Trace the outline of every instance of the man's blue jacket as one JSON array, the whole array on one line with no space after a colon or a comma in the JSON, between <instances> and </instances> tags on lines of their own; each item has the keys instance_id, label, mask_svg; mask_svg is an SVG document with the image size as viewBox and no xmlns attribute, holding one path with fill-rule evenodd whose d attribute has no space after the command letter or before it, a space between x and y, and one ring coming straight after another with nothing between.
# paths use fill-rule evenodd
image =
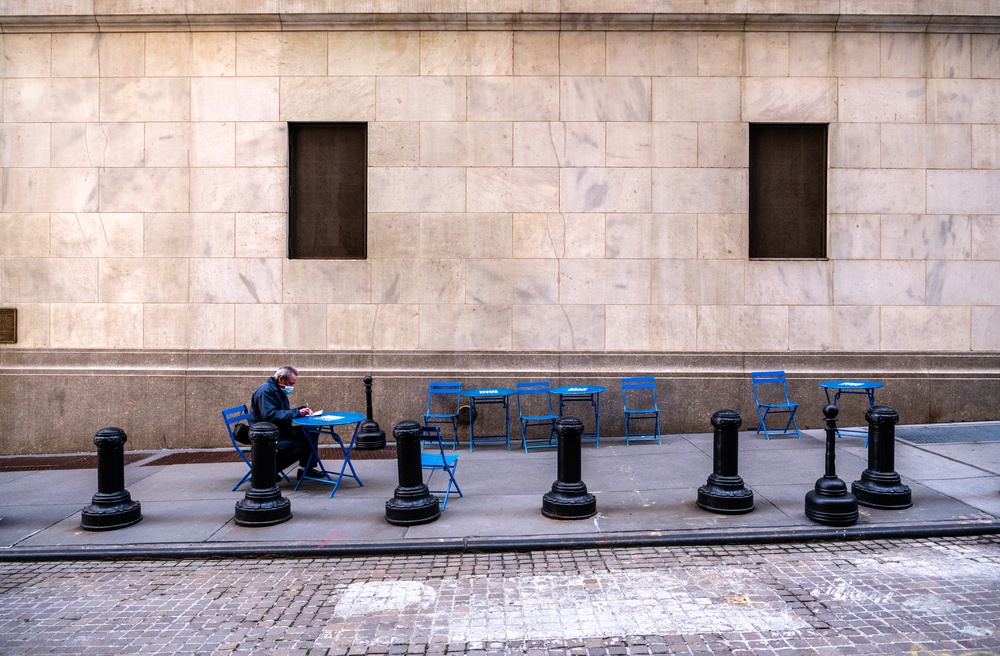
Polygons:
<instances>
[{"instance_id":1,"label":"man's blue jacket","mask_svg":"<svg viewBox=\"0 0 1000 656\"><path fill-rule=\"evenodd\" d=\"M279 439L292 439L293 429L292 420L300 415L297 409L291 409L287 395L278 385L277 380L271 377L261 385L253 393L250 410L251 424L263 421L272 423L279 429Z\"/></svg>"}]
</instances>

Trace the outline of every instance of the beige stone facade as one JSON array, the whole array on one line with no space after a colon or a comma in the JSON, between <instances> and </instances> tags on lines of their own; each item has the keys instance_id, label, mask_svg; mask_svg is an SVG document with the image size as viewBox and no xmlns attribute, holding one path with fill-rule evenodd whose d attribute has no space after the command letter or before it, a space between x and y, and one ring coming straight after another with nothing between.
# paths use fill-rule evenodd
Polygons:
<instances>
[{"instance_id":1,"label":"beige stone facade","mask_svg":"<svg viewBox=\"0 0 1000 656\"><path fill-rule=\"evenodd\" d=\"M975 379L968 388L996 401L1000 344L1000 2L846 2L467 0L398 2L111 0L9 0L0 7L3 58L0 136L0 306L18 309L17 344L0 347L0 377L8 381L42 363L50 374L35 400L50 403L66 373L133 370L154 397L170 396L184 418L171 429L134 419L140 445L217 444L216 407L244 401L257 378L287 359L308 360L339 389L367 372L395 381L384 423L420 414L425 379L471 374L440 364L440 352L459 352L491 363L517 352L518 367L497 364L491 378L583 376L593 380L637 373L742 379L757 362L788 369L818 406L815 379L838 373L898 378L904 420L989 418L990 409L945 408L936 417L920 391L926 376ZM358 121L368 123L368 257L364 260L291 260L287 258L288 121ZM759 261L748 258L748 125L757 122L829 123L827 260ZM161 391L156 376L187 376L233 369L241 383L192 411L189 390ZM0 452L43 450L45 428L6 401ZM968 356L939 371L905 362L909 353ZM705 407L740 407L751 423L746 385L720 394ZM707 419L676 398L673 430L707 424ZM575 355L593 359L575 372L542 366L545 357ZM116 423L114 412L97 398L86 428ZM900 353L869 372L853 357ZM62 409L53 420L67 428L78 420Z\"/></svg>"}]
</instances>

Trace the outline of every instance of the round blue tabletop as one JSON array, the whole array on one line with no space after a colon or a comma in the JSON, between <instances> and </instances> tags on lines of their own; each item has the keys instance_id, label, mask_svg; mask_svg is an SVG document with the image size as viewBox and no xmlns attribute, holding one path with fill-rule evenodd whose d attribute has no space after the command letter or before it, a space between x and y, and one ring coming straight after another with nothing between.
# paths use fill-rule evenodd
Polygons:
<instances>
[{"instance_id":1,"label":"round blue tabletop","mask_svg":"<svg viewBox=\"0 0 1000 656\"><path fill-rule=\"evenodd\" d=\"M857 390L871 390L884 387L884 383L876 381L858 380L832 380L818 383L821 388L838 390L842 391Z\"/></svg>"},{"instance_id":2,"label":"round blue tabletop","mask_svg":"<svg viewBox=\"0 0 1000 656\"><path fill-rule=\"evenodd\" d=\"M584 395L597 394L605 392L607 388L600 386L572 385L550 389L551 393L559 395Z\"/></svg>"},{"instance_id":3,"label":"round blue tabletop","mask_svg":"<svg viewBox=\"0 0 1000 656\"><path fill-rule=\"evenodd\" d=\"M473 398L499 398L509 396L515 394L515 390L504 388L478 388L480 389L461 390L461 396Z\"/></svg>"},{"instance_id":4,"label":"round blue tabletop","mask_svg":"<svg viewBox=\"0 0 1000 656\"><path fill-rule=\"evenodd\" d=\"M300 417L293 420L293 424L301 426L317 427L349 424L353 423L357 423L365 419L366 415L354 412L325 412L319 415L315 414L307 417Z\"/></svg>"}]
</instances>

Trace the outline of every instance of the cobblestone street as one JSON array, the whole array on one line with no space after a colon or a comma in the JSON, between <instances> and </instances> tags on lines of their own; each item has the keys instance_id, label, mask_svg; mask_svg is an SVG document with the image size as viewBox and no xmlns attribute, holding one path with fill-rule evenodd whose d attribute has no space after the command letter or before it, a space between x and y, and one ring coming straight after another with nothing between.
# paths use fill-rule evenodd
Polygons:
<instances>
[{"instance_id":1,"label":"cobblestone street","mask_svg":"<svg viewBox=\"0 0 1000 656\"><path fill-rule=\"evenodd\" d=\"M1000 537L809 544L578 550L366 558L0 563L0 654L260 653L275 654L603 654L910 654L916 656L1000 655Z\"/></svg>"}]
</instances>

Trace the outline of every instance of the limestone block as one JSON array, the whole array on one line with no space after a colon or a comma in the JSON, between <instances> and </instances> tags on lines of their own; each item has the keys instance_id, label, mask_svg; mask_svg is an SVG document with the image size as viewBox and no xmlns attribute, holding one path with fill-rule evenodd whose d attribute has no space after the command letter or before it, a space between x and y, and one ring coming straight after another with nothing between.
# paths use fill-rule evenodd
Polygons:
<instances>
[{"instance_id":1,"label":"limestone block","mask_svg":"<svg viewBox=\"0 0 1000 656\"><path fill-rule=\"evenodd\" d=\"M787 77L790 73L790 35L786 32L751 32L746 35L745 40L747 67L746 72L749 77Z\"/></svg>"},{"instance_id":2,"label":"limestone block","mask_svg":"<svg viewBox=\"0 0 1000 656\"><path fill-rule=\"evenodd\" d=\"M593 122L520 122L513 125L513 160L515 166L603 166L605 162L605 124Z\"/></svg>"},{"instance_id":3,"label":"limestone block","mask_svg":"<svg viewBox=\"0 0 1000 656\"><path fill-rule=\"evenodd\" d=\"M145 34L145 41L144 45L145 75L151 77L188 77L193 75L192 59L194 34L188 32L150 32Z\"/></svg>"},{"instance_id":4,"label":"limestone block","mask_svg":"<svg viewBox=\"0 0 1000 656\"><path fill-rule=\"evenodd\" d=\"M605 214L595 214L523 213L513 215L512 229L515 258L603 258L605 251Z\"/></svg>"},{"instance_id":5,"label":"limestone block","mask_svg":"<svg viewBox=\"0 0 1000 656\"><path fill-rule=\"evenodd\" d=\"M261 257L274 258L286 257L287 253L287 216L286 212L268 213L235 213L235 256L243 258Z\"/></svg>"},{"instance_id":6,"label":"limestone block","mask_svg":"<svg viewBox=\"0 0 1000 656\"><path fill-rule=\"evenodd\" d=\"M731 352L752 351L787 351L789 346L789 309L784 306L742 306L706 305L698 308L698 350Z\"/></svg>"},{"instance_id":7,"label":"limestone block","mask_svg":"<svg viewBox=\"0 0 1000 656\"><path fill-rule=\"evenodd\" d=\"M926 77L926 35L921 33L884 33L879 36L881 40L880 49L881 60L880 65L880 75L884 78Z\"/></svg>"},{"instance_id":8,"label":"limestone block","mask_svg":"<svg viewBox=\"0 0 1000 656\"><path fill-rule=\"evenodd\" d=\"M369 258L377 259L386 258L415 258L420 255L421 215L417 213L369 213L368 218L367 246ZM465 215L457 214L452 216L461 217ZM456 243L451 247L458 247Z\"/></svg>"},{"instance_id":9,"label":"limestone block","mask_svg":"<svg viewBox=\"0 0 1000 656\"><path fill-rule=\"evenodd\" d=\"M645 260L575 259L560 260L559 303L587 305L594 304L648 304L650 300L650 262Z\"/></svg>"},{"instance_id":10,"label":"limestone block","mask_svg":"<svg viewBox=\"0 0 1000 656\"><path fill-rule=\"evenodd\" d=\"M930 208L931 188L931 175L938 172L930 171L926 173L919 169L831 169L829 176L829 212L870 214L877 213L923 213L925 209L925 195L928 199L927 211L946 213L953 210L935 210Z\"/></svg>"},{"instance_id":11,"label":"limestone block","mask_svg":"<svg viewBox=\"0 0 1000 656\"><path fill-rule=\"evenodd\" d=\"M607 66L606 32L600 31L564 31L560 33L559 46L559 71L561 76L602 76L606 74Z\"/></svg>"},{"instance_id":12,"label":"limestone block","mask_svg":"<svg viewBox=\"0 0 1000 656\"><path fill-rule=\"evenodd\" d=\"M852 260L836 262L834 270L834 303L838 305L922 305L925 301L925 265L923 261L878 261Z\"/></svg>"},{"instance_id":13,"label":"limestone block","mask_svg":"<svg viewBox=\"0 0 1000 656\"><path fill-rule=\"evenodd\" d=\"M967 78L971 76L971 57L973 36L968 34L929 34L926 36L928 43L927 47L929 51L928 76L938 78Z\"/></svg>"},{"instance_id":14,"label":"limestone block","mask_svg":"<svg viewBox=\"0 0 1000 656\"><path fill-rule=\"evenodd\" d=\"M326 348L330 350L357 349L373 349L374 318L377 306L366 304L329 304L327 308L326 326L327 330L327 339Z\"/></svg>"},{"instance_id":15,"label":"limestone block","mask_svg":"<svg viewBox=\"0 0 1000 656\"><path fill-rule=\"evenodd\" d=\"M852 259L873 260L881 258L881 230L880 215L874 214L828 214L828 257L833 260Z\"/></svg>"},{"instance_id":16,"label":"limestone block","mask_svg":"<svg viewBox=\"0 0 1000 656\"><path fill-rule=\"evenodd\" d=\"M98 260L87 258L25 258L7 258L0 263L0 296L8 303L24 302L35 303L95 303L98 299Z\"/></svg>"},{"instance_id":17,"label":"limestone block","mask_svg":"<svg viewBox=\"0 0 1000 656\"><path fill-rule=\"evenodd\" d=\"M448 351L463 350L505 351L511 349L512 335L512 308L506 305L456 304L444 304L440 305L421 305L419 320L419 349Z\"/></svg>"},{"instance_id":18,"label":"limestone block","mask_svg":"<svg viewBox=\"0 0 1000 656\"><path fill-rule=\"evenodd\" d=\"M971 125L972 161L972 168L991 169L1000 168L1000 125L977 125Z\"/></svg>"},{"instance_id":19,"label":"limestone block","mask_svg":"<svg viewBox=\"0 0 1000 656\"><path fill-rule=\"evenodd\" d=\"M4 59L4 76L8 78L46 78L50 76L52 69L52 39L50 34L9 34L4 34L2 43Z\"/></svg>"},{"instance_id":20,"label":"limestone block","mask_svg":"<svg viewBox=\"0 0 1000 656\"><path fill-rule=\"evenodd\" d=\"M449 259L432 260L428 259L375 260L371 261L372 289L372 302L393 304L398 303L441 304L463 303L465 299L465 268L463 260Z\"/></svg>"},{"instance_id":21,"label":"limestone block","mask_svg":"<svg viewBox=\"0 0 1000 656\"><path fill-rule=\"evenodd\" d=\"M54 212L75 211L92 212L98 210L98 173L96 169L69 168L12 168L4 170L2 212Z\"/></svg>"},{"instance_id":22,"label":"limestone block","mask_svg":"<svg viewBox=\"0 0 1000 656\"><path fill-rule=\"evenodd\" d=\"M282 299L284 303L369 303L371 299L371 285L370 262L363 260L285 260L283 264L283 290Z\"/></svg>"},{"instance_id":23,"label":"limestone block","mask_svg":"<svg viewBox=\"0 0 1000 656\"><path fill-rule=\"evenodd\" d=\"M654 212L675 213L744 213L748 212L747 187L747 171L743 169L706 168L692 169L670 168L670 169L653 169L653 191L652 204Z\"/></svg>"},{"instance_id":24,"label":"limestone block","mask_svg":"<svg viewBox=\"0 0 1000 656\"><path fill-rule=\"evenodd\" d=\"M698 124L689 122L652 123L652 163L653 167L672 168L695 167L698 163Z\"/></svg>"},{"instance_id":25,"label":"limestone block","mask_svg":"<svg viewBox=\"0 0 1000 656\"><path fill-rule=\"evenodd\" d=\"M194 168L190 170L191 203L191 211L202 212L278 212L287 210L287 169L283 167L258 167L254 168Z\"/></svg>"},{"instance_id":26,"label":"limestone block","mask_svg":"<svg viewBox=\"0 0 1000 656\"><path fill-rule=\"evenodd\" d=\"M788 35L789 65L789 75L796 77L831 77L835 68L834 47L834 37L833 33L817 32L793 32Z\"/></svg>"},{"instance_id":27,"label":"limestone block","mask_svg":"<svg viewBox=\"0 0 1000 656\"><path fill-rule=\"evenodd\" d=\"M671 260L664 259L652 261L651 277L650 302L655 305L718 305L743 304L745 299L744 290L745 271L743 262L730 260Z\"/></svg>"},{"instance_id":28,"label":"limestone block","mask_svg":"<svg viewBox=\"0 0 1000 656\"><path fill-rule=\"evenodd\" d=\"M413 234L408 234L403 237L414 241L414 246L418 244L420 257L435 259L442 258L497 259L512 257L512 222L510 213L498 213L470 214L460 213L458 214L421 214L419 220L419 240L413 240Z\"/></svg>"},{"instance_id":29,"label":"limestone block","mask_svg":"<svg viewBox=\"0 0 1000 656\"><path fill-rule=\"evenodd\" d=\"M748 78L744 85L744 120L752 122L795 122L828 123L837 121L838 104L836 79L830 78L813 78L807 77L783 78Z\"/></svg>"},{"instance_id":30,"label":"limestone block","mask_svg":"<svg viewBox=\"0 0 1000 656\"><path fill-rule=\"evenodd\" d=\"M1000 351L1000 332L996 328L1000 323L1000 307L973 307L971 318L972 329L971 342L972 351Z\"/></svg>"},{"instance_id":31,"label":"limestone block","mask_svg":"<svg viewBox=\"0 0 1000 656\"><path fill-rule=\"evenodd\" d=\"M694 77L699 75L698 64L698 33L682 31L677 32L669 31L651 33L654 57L654 71L656 75L665 76Z\"/></svg>"},{"instance_id":32,"label":"limestone block","mask_svg":"<svg viewBox=\"0 0 1000 656\"><path fill-rule=\"evenodd\" d=\"M147 166L164 167L205 167L234 166L236 162L235 153L235 123L199 122L195 123L145 123L145 154Z\"/></svg>"},{"instance_id":33,"label":"limestone block","mask_svg":"<svg viewBox=\"0 0 1000 656\"><path fill-rule=\"evenodd\" d=\"M376 113L376 82L374 77L282 77L280 87L280 120L285 121L374 121Z\"/></svg>"},{"instance_id":34,"label":"limestone block","mask_svg":"<svg viewBox=\"0 0 1000 656\"><path fill-rule=\"evenodd\" d=\"M979 260L1000 260L1000 216L976 216L970 217L971 229L971 258Z\"/></svg>"},{"instance_id":35,"label":"limestone block","mask_svg":"<svg viewBox=\"0 0 1000 656\"><path fill-rule=\"evenodd\" d=\"M139 213L55 213L50 216L52 252L61 257L141 257L143 253L143 215Z\"/></svg>"},{"instance_id":36,"label":"limestone block","mask_svg":"<svg viewBox=\"0 0 1000 656\"><path fill-rule=\"evenodd\" d=\"M915 124L887 124L882 126L881 137L881 168L949 168L962 169L971 168L972 155L971 126L965 125Z\"/></svg>"},{"instance_id":37,"label":"limestone block","mask_svg":"<svg viewBox=\"0 0 1000 656\"><path fill-rule=\"evenodd\" d=\"M0 214L0 257L11 257L44 258L50 256L50 215L46 213L14 213L10 214Z\"/></svg>"},{"instance_id":38,"label":"limestone block","mask_svg":"<svg viewBox=\"0 0 1000 656\"><path fill-rule=\"evenodd\" d=\"M191 84L188 78L103 78L100 82L100 120L106 122L161 121L186 121L192 118Z\"/></svg>"},{"instance_id":39,"label":"limestone block","mask_svg":"<svg viewBox=\"0 0 1000 656\"><path fill-rule=\"evenodd\" d=\"M328 33L328 70L330 75L355 76L395 76L418 75L420 71L420 41L418 32L344 32L337 31Z\"/></svg>"},{"instance_id":40,"label":"limestone block","mask_svg":"<svg viewBox=\"0 0 1000 656\"><path fill-rule=\"evenodd\" d=\"M669 78L653 78L652 93L653 110L652 115L654 121L740 121L742 104L741 99L741 82L739 77L671 77Z\"/></svg>"},{"instance_id":41,"label":"limestone block","mask_svg":"<svg viewBox=\"0 0 1000 656\"><path fill-rule=\"evenodd\" d=\"M927 305L977 305L1000 306L1000 261L958 261L935 260L927 262Z\"/></svg>"},{"instance_id":42,"label":"limestone block","mask_svg":"<svg viewBox=\"0 0 1000 656\"><path fill-rule=\"evenodd\" d=\"M99 117L99 108L101 100L100 86L97 79L85 78L69 78L23 79L9 78L3 80L3 120L8 123L80 122L97 121Z\"/></svg>"},{"instance_id":43,"label":"limestone block","mask_svg":"<svg viewBox=\"0 0 1000 656\"><path fill-rule=\"evenodd\" d=\"M972 247L970 221L968 216L956 215L884 215L881 224L881 259L921 260L969 259Z\"/></svg>"},{"instance_id":44,"label":"limestone block","mask_svg":"<svg viewBox=\"0 0 1000 656\"><path fill-rule=\"evenodd\" d=\"M832 302L833 292L833 264L828 261L756 261L752 260L746 263L746 303L750 305L828 305Z\"/></svg>"},{"instance_id":45,"label":"limestone block","mask_svg":"<svg viewBox=\"0 0 1000 656\"><path fill-rule=\"evenodd\" d=\"M467 122L454 123L448 122L425 122L420 125L420 165L425 166L506 166L512 165L513 128L510 123L479 122L475 123Z\"/></svg>"},{"instance_id":46,"label":"limestone block","mask_svg":"<svg viewBox=\"0 0 1000 656\"><path fill-rule=\"evenodd\" d=\"M143 349L235 349L235 310L233 305L219 304L177 304L156 303L143 305Z\"/></svg>"},{"instance_id":47,"label":"limestone block","mask_svg":"<svg viewBox=\"0 0 1000 656\"><path fill-rule=\"evenodd\" d=\"M282 259L248 259L194 258L189 261L190 291L190 303L232 303L273 304L281 302Z\"/></svg>"},{"instance_id":48,"label":"limestone block","mask_svg":"<svg viewBox=\"0 0 1000 656\"><path fill-rule=\"evenodd\" d=\"M142 235L144 256L154 258L165 257L170 258L193 257L197 258L226 257L234 257L235 229L235 222L233 213L148 213L144 215Z\"/></svg>"},{"instance_id":49,"label":"limestone block","mask_svg":"<svg viewBox=\"0 0 1000 656\"><path fill-rule=\"evenodd\" d=\"M649 121L652 115L652 102L651 79L647 77L561 77L560 82L560 115L563 120L574 121Z\"/></svg>"},{"instance_id":50,"label":"limestone block","mask_svg":"<svg viewBox=\"0 0 1000 656\"><path fill-rule=\"evenodd\" d=\"M535 76L533 77L476 77L468 79L468 119L475 121L560 121L560 93L557 78L548 76ZM561 117L567 120L574 120L565 115Z\"/></svg>"},{"instance_id":51,"label":"limestone block","mask_svg":"<svg viewBox=\"0 0 1000 656\"><path fill-rule=\"evenodd\" d=\"M495 75L511 75L513 71L513 37L510 31L465 32L461 31L428 31L420 33L420 74L436 76Z\"/></svg>"},{"instance_id":52,"label":"limestone block","mask_svg":"<svg viewBox=\"0 0 1000 656\"><path fill-rule=\"evenodd\" d=\"M235 343L237 349L324 349L328 348L327 331L327 306L323 304L237 304L235 310L236 320Z\"/></svg>"},{"instance_id":53,"label":"limestone block","mask_svg":"<svg viewBox=\"0 0 1000 656\"><path fill-rule=\"evenodd\" d=\"M931 123L956 123L997 124L1000 120L1000 79L931 79L927 81L927 121Z\"/></svg>"},{"instance_id":54,"label":"limestone block","mask_svg":"<svg viewBox=\"0 0 1000 656\"><path fill-rule=\"evenodd\" d=\"M142 123L58 123L51 126L51 132L54 144L51 150L52 165L62 167L142 167L145 161L144 144L144 127Z\"/></svg>"},{"instance_id":55,"label":"limestone block","mask_svg":"<svg viewBox=\"0 0 1000 656\"><path fill-rule=\"evenodd\" d=\"M968 351L971 347L971 310L968 306L956 307L925 306L903 307L887 306L880 309L881 351L913 351L918 344L921 351Z\"/></svg>"},{"instance_id":56,"label":"limestone block","mask_svg":"<svg viewBox=\"0 0 1000 656\"><path fill-rule=\"evenodd\" d=\"M17 308L17 343L13 345L5 345L5 348L50 348L50 305L46 303L18 303Z\"/></svg>"},{"instance_id":57,"label":"limestone block","mask_svg":"<svg viewBox=\"0 0 1000 656\"><path fill-rule=\"evenodd\" d=\"M739 76L743 74L744 46L743 35L738 33L699 33L697 38L698 76Z\"/></svg>"},{"instance_id":58,"label":"limestone block","mask_svg":"<svg viewBox=\"0 0 1000 656\"><path fill-rule=\"evenodd\" d=\"M651 208L651 169L639 168L581 168L581 169L560 169L560 208L565 212L649 212Z\"/></svg>"},{"instance_id":59,"label":"limestone block","mask_svg":"<svg viewBox=\"0 0 1000 656\"><path fill-rule=\"evenodd\" d=\"M697 351L697 310L694 306L672 305L607 305L606 310L606 350L611 351L652 351L656 352L671 351Z\"/></svg>"},{"instance_id":60,"label":"limestone block","mask_svg":"<svg viewBox=\"0 0 1000 656\"><path fill-rule=\"evenodd\" d=\"M275 77L249 78L205 77L190 79L190 89L191 121L281 121L279 109L279 79Z\"/></svg>"},{"instance_id":61,"label":"limestone block","mask_svg":"<svg viewBox=\"0 0 1000 656\"><path fill-rule=\"evenodd\" d=\"M838 119L842 122L850 122L923 123L926 117L933 122L930 110L935 94L929 90L929 86L943 81L934 81L928 82L923 79L849 78L840 78L838 84Z\"/></svg>"},{"instance_id":62,"label":"limestone block","mask_svg":"<svg viewBox=\"0 0 1000 656\"><path fill-rule=\"evenodd\" d=\"M197 211L207 209L203 207L189 207L190 188L189 169L181 168L119 168L115 169L102 169L100 173L100 212L184 212L190 209ZM200 172L202 169L190 169L191 172ZM225 191L223 188L212 191ZM234 208L227 208L230 212Z\"/></svg>"},{"instance_id":63,"label":"limestone block","mask_svg":"<svg viewBox=\"0 0 1000 656\"><path fill-rule=\"evenodd\" d=\"M606 257L611 258L641 258L645 259L664 258L694 258L697 252L697 234L698 224L696 215L670 214L608 214L606 220Z\"/></svg>"},{"instance_id":64,"label":"limestone block","mask_svg":"<svg viewBox=\"0 0 1000 656\"><path fill-rule=\"evenodd\" d=\"M560 203L559 169L553 168L506 167L468 168L467 199L468 212L517 212L534 211L547 212L558 211Z\"/></svg>"},{"instance_id":65,"label":"limestone block","mask_svg":"<svg viewBox=\"0 0 1000 656\"><path fill-rule=\"evenodd\" d=\"M286 123L241 123L236 123L235 144L235 166L262 167L277 167L286 166L288 162L288 132Z\"/></svg>"},{"instance_id":66,"label":"limestone block","mask_svg":"<svg viewBox=\"0 0 1000 656\"><path fill-rule=\"evenodd\" d=\"M0 167L13 167L44 168L50 166L50 125L42 123L9 123L0 125Z\"/></svg>"},{"instance_id":67,"label":"limestone block","mask_svg":"<svg viewBox=\"0 0 1000 656\"><path fill-rule=\"evenodd\" d=\"M860 169L869 168L874 169L880 167L881 127L879 123L835 123L829 126L830 151L829 156L831 168L855 168Z\"/></svg>"},{"instance_id":68,"label":"limestone block","mask_svg":"<svg viewBox=\"0 0 1000 656\"><path fill-rule=\"evenodd\" d=\"M555 305L559 300L559 262L553 259L473 259L466 262L466 303L526 305L533 304Z\"/></svg>"},{"instance_id":69,"label":"limestone block","mask_svg":"<svg viewBox=\"0 0 1000 656\"><path fill-rule=\"evenodd\" d=\"M749 231L749 217L745 214L722 214L704 213L697 215L697 257L704 259L748 259Z\"/></svg>"},{"instance_id":70,"label":"limestone block","mask_svg":"<svg viewBox=\"0 0 1000 656\"><path fill-rule=\"evenodd\" d=\"M657 69L658 58L655 54L654 41L659 35L654 33L644 32L605 32L606 56L606 71L608 75L618 76L631 75L649 76L661 74ZM601 75L603 71L580 73L571 73L585 75Z\"/></svg>"},{"instance_id":71,"label":"limestone block","mask_svg":"<svg viewBox=\"0 0 1000 656\"><path fill-rule=\"evenodd\" d=\"M466 169L457 167L425 168L395 167L391 168L368 167L368 212L462 212L466 210Z\"/></svg>"},{"instance_id":72,"label":"limestone block","mask_svg":"<svg viewBox=\"0 0 1000 656\"><path fill-rule=\"evenodd\" d=\"M605 349L605 307L600 305L514 305L512 309L512 350L535 351L539 350L550 351L562 350L577 351L600 351Z\"/></svg>"},{"instance_id":73,"label":"limestone block","mask_svg":"<svg viewBox=\"0 0 1000 656\"><path fill-rule=\"evenodd\" d=\"M416 350L419 346L419 335L420 319L419 306L411 304L380 304L373 306L373 348L377 350Z\"/></svg>"},{"instance_id":74,"label":"limestone block","mask_svg":"<svg viewBox=\"0 0 1000 656\"><path fill-rule=\"evenodd\" d=\"M560 32L555 32L514 31L513 36L513 70L515 76L554 76L559 74L559 46Z\"/></svg>"},{"instance_id":75,"label":"limestone block","mask_svg":"<svg viewBox=\"0 0 1000 656\"><path fill-rule=\"evenodd\" d=\"M463 77L379 77L376 88L376 121L466 121L466 83ZM472 119L471 111L469 115L471 120L490 120L488 119Z\"/></svg>"},{"instance_id":76,"label":"limestone block","mask_svg":"<svg viewBox=\"0 0 1000 656\"><path fill-rule=\"evenodd\" d=\"M89 77L98 77L100 73L100 68L98 42L99 34L95 33L57 33L52 35L51 73L53 77L68 77L72 78Z\"/></svg>"},{"instance_id":77,"label":"limestone block","mask_svg":"<svg viewBox=\"0 0 1000 656\"><path fill-rule=\"evenodd\" d=\"M375 122L368 125L368 157L369 165L377 167L398 166L405 166L411 167L419 165L420 151L420 123L414 122Z\"/></svg>"},{"instance_id":78,"label":"limestone block","mask_svg":"<svg viewBox=\"0 0 1000 656\"><path fill-rule=\"evenodd\" d=\"M835 75L842 77L879 77L881 65L881 42L879 33L861 32L848 32L840 31L835 34L834 41Z\"/></svg>"},{"instance_id":79,"label":"limestone block","mask_svg":"<svg viewBox=\"0 0 1000 656\"><path fill-rule=\"evenodd\" d=\"M709 122L698 124L697 130L698 158L698 167L715 168L737 167L744 168L748 166L749 146L749 131L746 123Z\"/></svg>"},{"instance_id":80,"label":"limestone block","mask_svg":"<svg viewBox=\"0 0 1000 656\"><path fill-rule=\"evenodd\" d=\"M98 41L100 68L100 75L104 78L141 78L145 73L144 55L145 47L145 35L141 33L102 33Z\"/></svg>"},{"instance_id":81,"label":"limestone block","mask_svg":"<svg viewBox=\"0 0 1000 656\"><path fill-rule=\"evenodd\" d=\"M328 37L326 32L284 32L241 32L236 34L237 75L249 77L282 76L321 76L327 74Z\"/></svg>"},{"instance_id":82,"label":"limestone block","mask_svg":"<svg viewBox=\"0 0 1000 656\"><path fill-rule=\"evenodd\" d=\"M995 214L1000 206L1000 170L974 170L970 171L952 170L928 170L927 175L927 212L937 214Z\"/></svg>"},{"instance_id":83,"label":"limestone block","mask_svg":"<svg viewBox=\"0 0 1000 656\"><path fill-rule=\"evenodd\" d=\"M994 34L971 34L971 77L976 78L996 78L996 73L1000 68L1000 35Z\"/></svg>"},{"instance_id":84,"label":"limestone block","mask_svg":"<svg viewBox=\"0 0 1000 656\"><path fill-rule=\"evenodd\" d=\"M867 306L791 306L789 310L789 349L793 351L829 351L874 352L879 350L879 308Z\"/></svg>"},{"instance_id":85,"label":"limestone block","mask_svg":"<svg viewBox=\"0 0 1000 656\"><path fill-rule=\"evenodd\" d=\"M606 146L607 152L605 161L581 164L587 166L603 166L606 160L607 166L620 167L651 167L653 163L654 142L653 131L653 124L646 122L613 122L595 125L606 125ZM677 125L675 124L654 124L658 125Z\"/></svg>"},{"instance_id":86,"label":"limestone block","mask_svg":"<svg viewBox=\"0 0 1000 656\"><path fill-rule=\"evenodd\" d=\"M99 297L101 302L108 303L183 303L188 301L188 260L184 258L104 258L100 260L99 281Z\"/></svg>"},{"instance_id":87,"label":"limestone block","mask_svg":"<svg viewBox=\"0 0 1000 656\"><path fill-rule=\"evenodd\" d=\"M191 37L190 72L191 76L206 76L213 77L232 76L236 74L236 34L231 32L193 32Z\"/></svg>"},{"instance_id":88,"label":"limestone block","mask_svg":"<svg viewBox=\"0 0 1000 656\"><path fill-rule=\"evenodd\" d=\"M139 304L77 303L54 303L51 307L51 347L63 349L71 348L80 349L140 349L143 344L143 306Z\"/></svg>"}]
</instances>

